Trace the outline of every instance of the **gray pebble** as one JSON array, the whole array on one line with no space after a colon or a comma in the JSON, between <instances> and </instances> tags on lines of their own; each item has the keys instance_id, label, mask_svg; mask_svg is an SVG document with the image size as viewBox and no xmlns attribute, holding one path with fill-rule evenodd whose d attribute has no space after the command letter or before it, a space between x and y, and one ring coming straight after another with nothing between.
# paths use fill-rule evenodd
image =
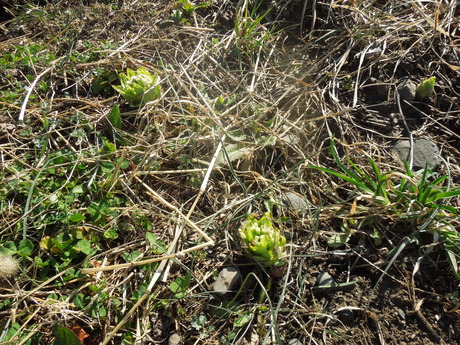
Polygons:
<instances>
[{"instance_id":1,"label":"gray pebble","mask_svg":"<svg viewBox=\"0 0 460 345\"><path fill-rule=\"evenodd\" d=\"M354 314L352 310L348 309L344 309L340 311L339 310L338 316L339 320L343 322L344 324L348 324L354 321Z\"/></svg>"},{"instance_id":2,"label":"gray pebble","mask_svg":"<svg viewBox=\"0 0 460 345\"><path fill-rule=\"evenodd\" d=\"M427 139L415 139L413 142L413 167L421 169L425 168L426 163L428 167L433 170L439 163L439 150L436 145L431 141ZM404 162L404 158L408 163L410 160L410 140L404 140L399 142L394 146L393 150L398 157Z\"/></svg>"},{"instance_id":3,"label":"gray pebble","mask_svg":"<svg viewBox=\"0 0 460 345\"><path fill-rule=\"evenodd\" d=\"M318 276L317 281L317 286L322 287L333 287L337 286L337 284L333 278L326 272L323 272Z\"/></svg>"},{"instance_id":4,"label":"gray pebble","mask_svg":"<svg viewBox=\"0 0 460 345\"><path fill-rule=\"evenodd\" d=\"M304 198L294 193L290 192L283 197L283 204L287 209L291 209L296 211L299 212L304 213L308 211L308 205Z\"/></svg>"},{"instance_id":5,"label":"gray pebble","mask_svg":"<svg viewBox=\"0 0 460 345\"><path fill-rule=\"evenodd\" d=\"M168 345L177 345L181 343L181 337L176 333L175 333L170 336L168 341Z\"/></svg>"},{"instance_id":6,"label":"gray pebble","mask_svg":"<svg viewBox=\"0 0 460 345\"><path fill-rule=\"evenodd\" d=\"M217 296L223 297L232 291L238 290L238 286L241 282L241 275L237 268L233 267L227 267L222 269L213 285L213 291Z\"/></svg>"},{"instance_id":7,"label":"gray pebble","mask_svg":"<svg viewBox=\"0 0 460 345\"><path fill-rule=\"evenodd\" d=\"M415 100L416 96L416 90L417 86L413 81L407 80L406 80L399 85L397 89L399 94L401 98L408 101L412 101Z\"/></svg>"}]
</instances>

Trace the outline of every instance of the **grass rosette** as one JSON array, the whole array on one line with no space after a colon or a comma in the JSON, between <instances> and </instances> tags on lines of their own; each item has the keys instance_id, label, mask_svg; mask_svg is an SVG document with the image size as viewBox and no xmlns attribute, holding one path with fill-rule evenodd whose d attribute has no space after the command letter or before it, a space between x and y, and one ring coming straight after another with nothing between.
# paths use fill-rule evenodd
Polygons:
<instances>
[{"instance_id":1,"label":"grass rosette","mask_svg":"<svg viewBox=\"0 0 460 345\"><path fill-rule=\"evenodd\" d=\"M132 106L142 106L149 102L153 101L159 98L161 91L161 87L159 84L159 77L157 74L151 75L145 68L141 67L135 71L128 68L126 73L120 73L119 77L121 84L120 86L113 86L115 90L119 92L130 104Z\"/></svg>"},{"instance_id":2,"label":"grass rosette","mask_svg":"<svg viewBox=\"0 0 460 345\"><path fill-rule=\"evenodd\" d=\"M274 226L269 213L267 213L262 218L258 220L251 214L248 217L245 223L239 230L239 234L243 242L246 246L246 250L252 258L267 267L278 267L284 265L284 260L281 259L284 253L284 247L286 243L285 237L281 235L279 229Z\"/></svg>"}]
</instances>

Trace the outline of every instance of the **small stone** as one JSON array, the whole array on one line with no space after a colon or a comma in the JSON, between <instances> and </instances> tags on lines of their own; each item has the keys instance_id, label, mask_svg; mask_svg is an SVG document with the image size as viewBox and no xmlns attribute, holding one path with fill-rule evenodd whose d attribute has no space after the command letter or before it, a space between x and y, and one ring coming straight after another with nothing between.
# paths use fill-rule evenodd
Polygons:
<instances>
[{"instance_id":1,"label":"small stone","mask_svg":"<svg viewBox=\"0 0 460 345\"><path fill-rule=\"evenodd\" d=\"M237 268L233 267L228 267L223 269L222 269L213 285L213 291L217 296L223 297L227 294L237 289L238 284L241 283L241 275Z\"/></svg>"},{"instance_id":2,"label":"small stone","mask_svg":"<svg viewBox=\"0 0 460 345\"><path fill-rule=\"evenodd\" d=\"M288 345L302 345L301 341L295 338L291 339L288 343Z\"/></svg>"},{"instance_id":3,"label":"small stone","mask_svg":"<svg viewBox=\"0 0 460 345\"><path fill-rule=\"evenodd\" d=\"M170 336L168 341L168 345L177 345L181 343L181 337L176 333L175 333Z\"/></svg>"},{"instance_id":4,"label":"small stone","mask_svg":"<svg viewBox=\"0 0 460 345\"><path fill-rule=\"evenodd\" d=\"M339 320L345 324L348 324L353 322L354 320L354 314L352 310L348 309L344 309L340 311L339 310L338 316Z\"/></svg>"},{"instance_id":5,"label":"small stone","mask_svg":"<svg viewBox=\"0 0 460 345\"><path fill-rule=\"evenodd\" d=\"M291 146L297 145L300 143L300 139L299 137L289 133L285 133L285 134L281 136L281 140L288 145L293 145Z\"/></svg>"},{"instance_id":6,"label":"small stone","mask_svg":"<svg viewBox=\"0 0 460 345\"><path fill-rule=\"evenodd\" d=\"M295 193L289 192L283 198L283 204L286 208L294 210L298 212L304 213L308 211L308 205L304 198L303 198L296 194Z\"/></svg>"},{"instance_id":7,"label":"small stone","mask_svg":"<svg viewBox=\"0 0 460 345\"><path fill-rule=\"evenodd\" d=\"M416 90L417 86L413 81L407 80L406 80L399 85L397 90L401 98L408 101L412 101L415 100L416 96Z\"/></svg>"},{"instance_id":8,"label":"small stone","mask_svg":"<svg viewBox=\"0 0 460 345\"><path fill-rule=\"evenodd\" d=\"M337 284L333 278L326 272L323 272L318 276L317 281L317 286L320 287L336 287L337 285Z\"/></svg>"},{"instance_id":9,"label":"small stone","mask_svg":"<svg viewBox=\"0 0 460 345\"><path fill-rule=\"evenodd\" d=\"M431 169L434 170L439 163L439 150L435 144L429 140L421 138L423 139L415 139L413 142L413 167L415 168L424 169L426 164L430 170ZM405 161L410 162L410 140L404 140L399 142L394 146L393 150L396 154L402 161L407 160Z\"/></svg>"}]
</instances>

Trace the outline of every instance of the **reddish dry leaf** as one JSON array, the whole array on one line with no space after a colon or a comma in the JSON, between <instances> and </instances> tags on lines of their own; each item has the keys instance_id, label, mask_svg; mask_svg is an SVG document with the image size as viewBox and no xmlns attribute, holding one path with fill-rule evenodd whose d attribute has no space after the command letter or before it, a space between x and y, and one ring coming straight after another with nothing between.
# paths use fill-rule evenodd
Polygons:
<instances>
[{"instance_id":1,"label":"reddish dry leaf","mask_svg":"<svg viewBox=\"0 0 460 345\"><path fill-rule=\"evenodd\" d=\"M81 327L77 325L77 326L72 327L71 330L77 337L83 345L85 337L86 338L89 337L89 336L82 327Z\"/></svg>"}]
</instances>

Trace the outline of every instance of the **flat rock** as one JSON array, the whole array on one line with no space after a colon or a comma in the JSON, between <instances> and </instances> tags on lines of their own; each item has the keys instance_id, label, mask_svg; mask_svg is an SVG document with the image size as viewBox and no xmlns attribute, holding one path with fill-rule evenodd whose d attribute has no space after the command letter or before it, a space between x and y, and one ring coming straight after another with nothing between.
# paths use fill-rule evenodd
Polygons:
<instances>
[{"instance_id":1,"label":"flat rock","mask_svg":"<svg viewBox=\"0 0 460 345\"><path fill-rule=\"evenodd\" d=\"M238 286L242 281L240 272L234 267L227 267L222 269L213 285L213 291L217 296L223 297L229 293L238 289Z\"/></svg>"},{"instance_id":2,"label":"flat rock","mask_svg":"<svg viewBox=\"0 0 460 345\"><path fill-rule=\"evenodd\" d=\"M353 310L349 309L343 309L338 313L338 317L340 321L341 321L345 324L349 324L353 322L355 317L354 318L354 314Z\"/></svg>"},{"instance_id":3,"label":"flat rock","mask_svg":"<svg viewBox=\"0 0 460 345\"><path fill-rule=\"evenodd\" d=\"M302 345L302 342L298 339L295 338L291 339L288 343L288 345Z\"/></svg>"},{"instance_id":4,"label":"flat rock","mask_svg":"<svg viewBox=\"0 0 460 345\"><path fill-rule=\"evenodd\" d=\"M412 101L415 100L416 96L416 90L417 86L413 81L407 80L406 80L399 85L397 89L399 94L401 98L408 101Z\"/></svg>"},{"instance_id":5,"label":"flat rock","mask_svg":"<svg viewBox=\"0 0 460 345\"><path fill-rule=\"evenodd\" d=\"M337 286L337 284L333 278L326 272L323 272L318 276L317 281L317 286L319 287L328 288L332 288Z\"/></svg>"},{"instance_id":6,"label":"flat rock","mask_svg":"<svg viewBox=\"0 0 460 345\"><path fill-rule=\"evenodd\" d=\"M282 200L284 207L294 210L298 212L304 213L308 211L308 205L304 198L292 192L288 192L283 198Z\"/></svg>"},{"instance_id":7,"label":"flat rock","mask_svg":"<svg viewBox=\"0 0 460 345\"><path fill-rule=\"evenodd\" d=\"M181 343L181 337L176 333L175 333L171 335L168 340L168 345L177 345Z\"/></svg>"},{"instance_id":8,"label":"flat rock","mask_svg":"<svg viewBox=\"0 0 460 345\"><path fill-rule=\"evenodd\" d=\"M424 169L426 164L432 171L439 163L439 150L437 146L431 141L427 139L422 138L420 139L415 139L413 142L413 167L415 168ZM394 152L403 162L405 159L408 163L410 160L410 140L404 140L398 142L393 149Z\"/></svg>"}]
</instances>

